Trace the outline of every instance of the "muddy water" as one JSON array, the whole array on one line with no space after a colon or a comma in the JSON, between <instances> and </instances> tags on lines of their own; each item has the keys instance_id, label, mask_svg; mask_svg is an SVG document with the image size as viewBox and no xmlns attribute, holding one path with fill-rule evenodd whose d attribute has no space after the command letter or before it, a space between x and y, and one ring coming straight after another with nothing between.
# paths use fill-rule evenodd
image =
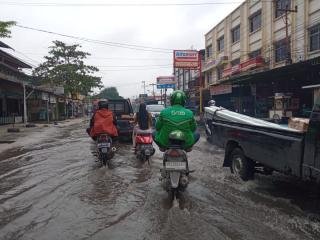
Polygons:
<instances>
[{"instance_id":1,"label":"muddy water","mask_svg":"<svg viewBox=\"0 0 320 240\"><path fill-rule=\"evenodd\" d=\"M93 143L85 134L83 124L59 129L41 144L27 146L0 155L0 239L156 239L316 239L320 239L320 213L319 194L317 186L300 182L292 178L277 174L273 176L264 176L258 175L254 181L244 183L230 174L229 170L221 167L223 159L223 151L216 148L202 139L189 155L191 169L195 170L190 179L190 184L181 199L178 207L172 206L159 182L159 171L162 155L158 152L153 157L150 165L140 163L130 151L131 146L127 144L120 144L120 148L112 162L112 169L100 168L92 153Z\"/></svg>"}]
</instances>

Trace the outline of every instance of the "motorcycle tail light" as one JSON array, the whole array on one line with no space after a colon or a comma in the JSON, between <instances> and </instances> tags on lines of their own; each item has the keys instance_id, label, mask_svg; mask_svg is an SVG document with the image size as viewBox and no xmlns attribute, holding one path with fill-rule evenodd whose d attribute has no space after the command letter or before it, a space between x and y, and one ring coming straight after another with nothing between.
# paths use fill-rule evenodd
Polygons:
<instances>
[{"instance_id":1,"label":"motorcycle tail light","mask_svg":"<svg viewBox=\"0 0 320 240\"><path fill-rule=\"evenodd\" d=\"M180 155L179 151L177 150L172 150L168 152L168 156L173 157L179 157Z\"/></svg>"},{"instance_id":2,"label":"motorcycle tail light","mask_svg":"<svg viewBox=\"0 0 320 240\"><path fill-rule=\"evenodd\" d=\"M107 141L107 136L106 135L103 135L99 136L99 141Z\"/></svg>"},{"instance_id":3,"label":"motorcycle tail light","mask_svg":"<svg viewBox=\"0 0 320 240\"><path fill-rule=\"evenodd\" d=\"M151 135L137 135L136 138L136 143L148 144L152 144L153 140Z\"/></svg>"}]
</instances>

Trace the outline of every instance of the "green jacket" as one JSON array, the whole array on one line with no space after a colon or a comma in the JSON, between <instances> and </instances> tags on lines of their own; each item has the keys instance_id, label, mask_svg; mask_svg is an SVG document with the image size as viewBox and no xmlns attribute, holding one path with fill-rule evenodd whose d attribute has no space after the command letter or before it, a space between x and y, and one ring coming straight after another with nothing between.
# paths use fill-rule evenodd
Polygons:
<instances>
[{"instance_id":1,"label":"green jacket","mask_svg":"<svg viewBox=\"0 0 320 240\"><path fill-rule=\"evenodd\" d=\"M183 132L186 136L186 140L184 148L189 148L193 146L195 142L193 133L196 129L196 124L193 113L189 110L180 105L175 105L165 109L161 111L160 115L156 123L156 136L155 140L160 146L164 148L168 147L169 143L168 137L171 132L175 130L179 130Z\"/></svg>"}]
</instances>

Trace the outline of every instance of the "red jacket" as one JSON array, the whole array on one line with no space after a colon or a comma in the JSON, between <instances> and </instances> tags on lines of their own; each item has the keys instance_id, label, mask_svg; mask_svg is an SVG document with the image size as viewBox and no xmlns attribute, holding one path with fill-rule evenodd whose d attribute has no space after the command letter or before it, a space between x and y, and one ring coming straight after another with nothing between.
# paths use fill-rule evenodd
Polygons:
<instances>
[{"instance_id":1,"label":"red jacket","mask_svg":"<svg viewBox=\"0 0 320 240\"><path fill-rule=\"evenodd\" d=\"M91 129L90 134L91 137L96 137L97 135L105 133L111 136L112 137L118 136L118 132L116 127L114 124L114 117L112 111L110 111L107 109L100 109L99 111L98 109L94 115L93 120L94 121L93 126Z\"/></svg>"}]
</instances>

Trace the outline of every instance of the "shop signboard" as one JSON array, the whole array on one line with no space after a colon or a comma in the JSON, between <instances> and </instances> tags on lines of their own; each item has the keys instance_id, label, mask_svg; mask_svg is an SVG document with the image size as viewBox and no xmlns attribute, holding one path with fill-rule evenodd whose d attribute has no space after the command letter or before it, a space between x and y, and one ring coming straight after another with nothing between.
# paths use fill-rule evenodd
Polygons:
<instances>
[{"instance_id":1,"label":"shop signboard","mask_svg":"<svg viewBox=\"0 0 320 240\"><path fill-rule=\"evenodd\" d=\"M194 69L198 69L200 66L200 59L199 52L196 50L174 50L173 54L174 56L174 68Z\"/></svg>"},{"instance_id":2,"label":"shop signboard","mask_svg":"<svg viewBox=\"0 0 320 240\"><path fill-rule=\"evenodd\" d=\"M56 98L55 96L50 95L50 103L52 104L56 104L57 103Z\"/></svg>"},{"instance_id":3,"label":"shop signboard","mask_svg":"<svg viewBox=\"0 0 320 240\"><path fill-rule=\"evenodd\" d=\"M157 84L157 89L166 89L173 88L174 89L175 88L175 84Z\"/></svg>"},{"instance_id":4,"label":"shop signboard","mask_svg":"<svg viewBox=\"0 0 320 240\"><path fill-rule=\"evenodd\" d=\"M223 72L222 76L223 78L228 77L232 75L235 75L241 72L244 72L251 69L263 66L264 65L264 61L262 57L255 57L257 58L252 58L248 60L234 66L224 69Z\"/></svg>"},{"instance_id":5,"label":"shop signboard","mask_svg":"<svg viewBox=\"0 0 320 240\"><path fill-rule=\"evenodd\" d=\"M220 84L222 85L218 85L210 86L210 94L213 95L219 95L232 93L232 85L228 84Z\"/></svg>"},{"instance_id":6,"label":"shop signboard","mask_svg":"<svg viewBox=\"0 0 320 240\"><path fill-rule=\"evenodd\" d=\"M241 63L241 71L245 71L253 68L260 67L264 65L264 61L262 57L255 57L257 58L252 58L248 60Z\"/></svg>"},{"instance_id":7,"label":"shop signboard","mask_svg":"<svg viewBox=\"0 0 320 240\"><path fill-rule=\"evenodd\" d=\"M49 99L49 94L45 92L42 92L42 100L48 101Z\"/></svg>"},{"instance_id":8,"label":"shop signboard","mask_svg":"<svg viewBox=\"0 0 320 240\"><path fill-rule=\"evenodd\" d=\"M176 82L177 84L175 77L176 76L160 76L158 77L157 78L157 89L162 89L175 88Z\"/></svg>"},{"instance_id":9,"label":"shop signboard","mask_svg":"<svg viewBox=\"0 0 320 240\"><path fill-rule=\"evenodd\" d=\"M64 87L62 86L56 86L53 88L54 94L59 95L63 95L64 93Z\"/></svg>"},{"instance_id":10,"label":"shop signboard","mask_svg":"<svg viewBox=\"0 0 320 240\"><path fill-rule=\"evenodd\" d=\"M230 76L232 72L232 68L229 67L229 68L224 69L222 75L223 78Z\"/></svg>"}]
</instances>

